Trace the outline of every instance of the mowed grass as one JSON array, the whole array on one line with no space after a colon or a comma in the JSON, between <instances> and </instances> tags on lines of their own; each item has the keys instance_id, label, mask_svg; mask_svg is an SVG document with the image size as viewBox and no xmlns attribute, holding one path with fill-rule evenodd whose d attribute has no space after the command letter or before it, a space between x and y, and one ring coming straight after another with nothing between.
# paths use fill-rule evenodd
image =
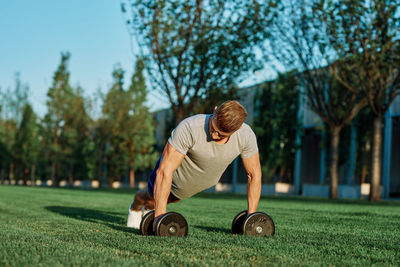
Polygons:
<instances>
[{"instance_id":1,"label":"mowed grass","mask_svg":"<svg viewBox=\"0 0 400 267\"><path fill-rule=\"evenodd\" d=\"M125 227L127 210L135 191L79 190L9 186L2 185L0 189L0 266L42 265L51 266L64 265L95 266L211 266L314 265L358 266L373 265L400 265L400 203L393 202L371 203L364 201L333 201L317 199L273 197L262 198L259 209L271 215L276 225L275 237L263 238L243 236L232 236L230 230L233 217L240 211L246 208L246 196L203 194L168 206L169 210L180 212L185 216L189 224L189 236L185 238L165 238L150 236L141 236L138 231Z\"/></svg>"}]
</instances>

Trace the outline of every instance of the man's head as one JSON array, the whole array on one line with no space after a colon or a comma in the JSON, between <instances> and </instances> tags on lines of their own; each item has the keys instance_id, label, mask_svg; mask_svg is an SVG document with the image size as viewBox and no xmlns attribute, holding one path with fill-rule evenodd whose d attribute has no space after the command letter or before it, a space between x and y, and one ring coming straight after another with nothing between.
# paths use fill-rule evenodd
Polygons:
<instances>
[{"instance_id":1,"label":"man's head","mask_svg":"<svg viewBox=\"0 0 400 267\"><path fill-rule=\"evenodd\" d=\"M237 101L230 101L225 102L220 105L214 110L213 119L215 122L218 129L223 132L228 133L232 133L238 130L243 124L247 117L247 113L244 107Z\"/></svg>"}]
</instances>

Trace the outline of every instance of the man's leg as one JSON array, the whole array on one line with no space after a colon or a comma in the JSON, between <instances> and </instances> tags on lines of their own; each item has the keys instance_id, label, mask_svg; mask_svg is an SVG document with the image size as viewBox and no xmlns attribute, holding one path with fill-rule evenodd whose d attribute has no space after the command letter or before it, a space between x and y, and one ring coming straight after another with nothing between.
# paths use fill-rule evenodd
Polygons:
<instances>
[{"instance_id":1,"label":"man's leg","mask_svg":"<svg viewBox=\"0 0 400 267\"><path fill-rule=\"evenodd\" d=\"M147 189L140 189L136 194L133 202L130 207L131 212L132 211L138 211L142 210L143 206L146 210L150 210L154 209L154 199L149 193ZM175 203L179 201L180 200L171 193L170 194L168 200L168 204L171 203Z\"/></svg>"},{"instance_id":2,"label":"man's leg","mask_svg":"<svg viewBox=\"0 0 400 267\"><path fill-rule=\"evenodd\" d=\"M147 187L146 189L142 189L137 192L135 196L134 200L130 207L130 210L133 211L140 211L142 208L143 207L148 210L150 210L154 209L154 199L148 192Z\"/></svg>"},{"instance_id":3,"label":"man's leg","mask_svg":"<svg viewBox=\"0 0 400 267\"><path fill-rule=\"evenodd\" d=\"M154 200L153 194L156 177L156 172L161 162L162 158L161 156L156 164L156 165L149 178L148 183L148 187L144 189L139 190L136 194L134 200L129 208L128 215L127 226L134 228L139 229L141 220L144 215L149 211L147 210L153 210L155 205ZM175 197L171 192L168 199L168 203L175 203L179 201L179 199Z\"/></svg>"},{"instance_id":4,"label":"man's leg","mask_svg":"<svg viewBox=\"0 0 400 267\"><path fill-rule=\"evenodd\" d=\"M142 189L137 192L133 201L129 209L128 215L127 226L132 228L139 229L142 217L149 211L154 209L154 199L150 194L147 189ZM179 201L179 199L175 197L171 192L168 199L168 203L175 203Z\"/></svg>"},{"instance_id":5,"label":"man's leg","mask_svg":"<svg viewBox=\"0 0 400 267\"><path fill-rule=\"evenodd\" d=\"M136 194L133 201L130 206L128 212L127 227L138 229L140 228L140 224L143 216L149 211L145 210L148 209L149 210L154 208L154 199L152 199L147 190L148 189L140 189Z\"/></svg>"},{"instance_id":6,"label":"man's leg","mask_svg":"<svg viewBox=\"0 0 400 267\"><path fill-rule=\"evenodd\" d=\"M156 165L151 174L148 181L148 187L144 189L139 190L136 194L132 203L129 208L128 213L127 226L133 228L139 229L141 220L143 216L147 213L145 209L149 210L154 209L154 199L152 196L153 189L156 177L156 172L161 162L161 156L156 164Z\"/></svg>"},{"instance_id":7,"label":"man's leg","mask_svg":"<svg viewBox=\"0 0 400 267\"><path fill-rule=\"evenodd\" d=\"M161 163L162 157L160 157L156 164L156 165L151 174L148 181L148 185L146 189L139 190L136 194L133 202L130 207L130 211L131 210L137 211L142 209L142 207L145 207L145 209L150 210L154 209L154 204L155 206L153 194L154 194L154 187L156 179L156 173ZM180 200L171 193L170 194L168 199L168 203L174 203Z\"/></svg>"}]
</instances>

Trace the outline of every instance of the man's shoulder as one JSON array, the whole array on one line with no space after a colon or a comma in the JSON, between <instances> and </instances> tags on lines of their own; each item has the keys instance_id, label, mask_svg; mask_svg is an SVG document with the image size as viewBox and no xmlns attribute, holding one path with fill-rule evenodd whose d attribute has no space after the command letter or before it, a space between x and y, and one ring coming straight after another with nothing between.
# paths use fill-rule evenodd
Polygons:
<instances>
[{"instance_id":1,"label":"man's shoulder","mask_svg":"<svg viewBox=\"0 0 400 267\"><path fill-rule=\"evenodd\" d=\"M255 154L258 151L257 138L254 132L251 127L247 124L243 124L239 131L237 140L238 138L239 145L241 148L241 154L242 158L248 158Z\"/></svg>"},{"instance_id":2,"label":"man's shoulder","mask_svg":"<svg viewBox=\"0 0 400 267\"><path fill-rule=\"evenodd\" d=\"M241 128L236 132L238 132L237 136L239 143L244 144L246 144L250 141L248 140L256 139L255 134L251 127L248 124L244 123Z\"/></svg>"},{"instance_id":3,"label":"man's shoulder","mask_svg":"<svg viewBox=\"0 0 400 267\"><path fill-rule=\"evenodd\" d=\"M174 148L183 154L186 154L187 150L194 144L199 137L199 135L204 124L207 116L204 114L198 114L200 115L195 115L187 118L181 121L173 131L172 130L171 136L168 141Z\"/></svg>"},{"instance_id":4,"label":"man's shoulder","mask_svg":"<svg viewBox=\"0 0 400 267\"><path fill-rule=\"evenodd\" d=\"M243 123L242 127L239 129L238 133L241 135L247 135L253 133L253 132L252 128L248 125L249 124Z\"/></svg>"},{"instance_id":5,"label":"man's shoulder","mask_svg":"<svg viewBox=\"0 0 400 267\"><path fill-rule=\"evenodd\" d=\"M199 115L194 115L187 118L182 121L181 124L184 124L190 127L201 127L204 125L207 115L205 114L197 114Z\"/></svg>"}]
</instances>

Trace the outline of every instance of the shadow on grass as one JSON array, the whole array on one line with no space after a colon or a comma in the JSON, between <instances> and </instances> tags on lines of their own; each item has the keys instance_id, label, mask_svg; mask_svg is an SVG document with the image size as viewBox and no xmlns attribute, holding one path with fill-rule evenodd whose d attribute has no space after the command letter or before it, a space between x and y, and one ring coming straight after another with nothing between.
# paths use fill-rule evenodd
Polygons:
<instances>
[{"instance_id":1,"label":"shadow on grass","mask_svg":"<svg viewBox=\"0 0 400 267\"><path fill-rule=\"evenodd\" d=\"M126 218L122 218L119 213L113 212L108 212L97 210L78 207L56 206L46 206L45 209L54 213L62 215L71 218L83 221L94 223L102 224L116 230L126 232L139 234L139 230L126 227L125 225L126 221Z\"/></svg>"},{"instance_id":2,"label":"shadow on grass","mask_svg":"<svg viewBox=\"0 0 400 267\"><path fill-rule=\"evenodd\" d=\"M134 189L128 188L115 189L103 188L95 188L75 187L48 187L42 186L44 187L31 187L34 188L38 188L52 190L68 191L87 192L101 193L105 193L120 194L118 195L125 194L131 195L133 196L140 189L136 188L132 188Z\"/></svg>"},{"instance_id":3,"label":"shadow on grass","mask_svg":"<svg viewBox=\"0 0 400 267\"><path fill-rule=\"evenodd\" d=\"M204 226L198 225L193 225L194 228L200 229L208 232L221 233L228 234L226 233L231 234L231 230L230 229L215 227Z\"/></svg>"}]
</instances>

